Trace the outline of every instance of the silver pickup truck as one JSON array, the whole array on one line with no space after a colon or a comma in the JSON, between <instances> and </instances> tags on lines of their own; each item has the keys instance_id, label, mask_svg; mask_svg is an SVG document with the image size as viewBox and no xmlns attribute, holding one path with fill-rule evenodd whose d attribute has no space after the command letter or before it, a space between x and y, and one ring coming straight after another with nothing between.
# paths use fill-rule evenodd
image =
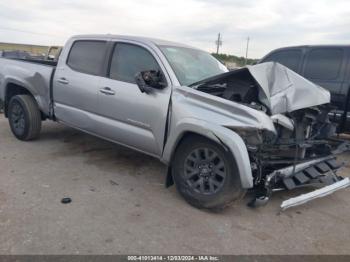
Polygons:
<instances>
[{"instance_id":1,"label":"silver pickup truck","mask_svg":"<svg viewBox=\"0 0 350 262\"><path fill-rule=\"evenodd\" d=\"M265 204L273 191L303 187L325 185L322 188L281 203L284 209L330 193L349 185L349 179L338 176L336 172L341 166L336 161L335 155L349 149L347 144L333 138L335 128L328 118L330 95L328 91L310 82L282 65L275 63L265 63L229 72L222 64L206 52L181 44L160 40L136 37L105 35L87 35L71 37L61 52L58 62L0 58L0 98L4 103L4 111L14 135L21 140L32 140L39 137L42 121L48 119L60 122L93 135L121 144L157 158L169 166L165 185L175 184L181 195L195 207L213 209L222 208L242 198L248 189L253 189L256 195L249 205L254 206Z\"/></svg>"}]
</instances>

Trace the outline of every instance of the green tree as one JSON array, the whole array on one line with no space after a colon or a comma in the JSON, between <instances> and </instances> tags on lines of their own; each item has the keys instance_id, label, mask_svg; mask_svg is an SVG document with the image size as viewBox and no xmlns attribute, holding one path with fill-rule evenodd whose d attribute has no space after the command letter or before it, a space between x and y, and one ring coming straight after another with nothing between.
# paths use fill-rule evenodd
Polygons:
<instances>
[{"instance_id":1,"label":"green tree","mask_svg":"<svg viewBox=\"0 0 350 262\"><path fill-rule=\"evenodd\" d=\"M220 54L212 53L213 56L223 63L229 62L233 62L237 64L237 66L241 67L246 65L245 57L240 57L232 55L224 54ZM258 60L259 59L254 59L248 58L247 61L247 65L251 65L257 62Z\"/></svg>"}]
</instances>

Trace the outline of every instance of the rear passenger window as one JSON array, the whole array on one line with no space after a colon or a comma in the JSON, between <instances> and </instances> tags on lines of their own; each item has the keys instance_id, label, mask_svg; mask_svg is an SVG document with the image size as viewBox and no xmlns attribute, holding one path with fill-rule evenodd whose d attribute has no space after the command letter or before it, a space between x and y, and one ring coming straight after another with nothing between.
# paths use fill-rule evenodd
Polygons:
<instances>
[{"instance_id":1,"label":"rear passenger window","mask_svg":"<svg viewBox=\"0 0 350 262\"><path fill-rule=\"evenodd\" d=\"M71 48L67 63L71 68L77 71L89 74L97 75L100 73L102 65L104 61L104 57L106 48L106 41L88 41L84 40L82 41L76 41Z\"/></svg>"},{"instance_id":2,"label":"rear passenger window","mask_svg":"<svg viewBox=\"0 0 350 262\"><path fill-rule=\"evenodd\" d=\"M273 61L273 62L277 62L283 65L296 72L298 71L298 69L302 56L302 51L300 50L287 50L285 51L278 51L272 54L264 60L264 62Z\"/></svg>"},{"instance_id":3,"label":"rear passenger window","mask_svg":"<svg viewBox=\"0 0 350 262\"><path fill-rule=\"evenodd\" d=\"M152 70L161 70L157 62L150 52L143 48L139 46L131 44L117 43L114 49L111 62L109 74L110 78L131 83L135 83L135 75L141 71Z\"/></svg>"},{"instance_id":4,"label":"rear passenger window","mask_svg":"<svg viewBox=\"0 0 350 262\"><path fill-rule=\"evenodd\" d=\"M328 80L337 79L341 68L343 57L343 49L339 48L318 48L310 51L307 60L305 70L305 74L304 74L306 78L324 80Z\"/></svg>"}]
</instances>

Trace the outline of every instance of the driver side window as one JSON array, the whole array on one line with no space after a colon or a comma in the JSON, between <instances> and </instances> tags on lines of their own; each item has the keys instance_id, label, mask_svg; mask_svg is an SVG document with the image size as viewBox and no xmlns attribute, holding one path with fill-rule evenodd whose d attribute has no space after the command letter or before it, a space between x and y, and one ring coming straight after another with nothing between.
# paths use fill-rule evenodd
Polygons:
<instances>
[{"instance_id":1,"label":"driver side window","mask_svg":"<svg viewBox=\"0 0 350 262\"><path fill-rule=\"evenodd\" d=\"M144 48L133 44L121 43L117 43L114 48L113 54L112 55L109 73L109 77L113 79L131 83L135 83L135 75L141 71L152 70L158 71L160 68L157 62L150 52Z\"/></svg>"}]
</instances>

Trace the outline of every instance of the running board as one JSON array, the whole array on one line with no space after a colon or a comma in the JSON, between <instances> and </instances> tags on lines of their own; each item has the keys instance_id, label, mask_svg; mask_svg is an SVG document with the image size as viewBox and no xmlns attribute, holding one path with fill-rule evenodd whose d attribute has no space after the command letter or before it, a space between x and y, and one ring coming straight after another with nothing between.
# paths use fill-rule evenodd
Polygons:
<instances>
[{"instance_id":1,"label":"running board","mask_svg":"<svg viewBox=\"0 0 350 262\"><path fill-rule=\"evenodd\" d=\"M328 195L331 194L336 191L347 187L350 186L350 180L348 177L341 180L330 185L316 190L309 193L303 194L299 196L292 198L282 202L281 207L283 211L291 207L297 206L308 202L317 198L320 198Z\"/></svg>"}]
</instances>

